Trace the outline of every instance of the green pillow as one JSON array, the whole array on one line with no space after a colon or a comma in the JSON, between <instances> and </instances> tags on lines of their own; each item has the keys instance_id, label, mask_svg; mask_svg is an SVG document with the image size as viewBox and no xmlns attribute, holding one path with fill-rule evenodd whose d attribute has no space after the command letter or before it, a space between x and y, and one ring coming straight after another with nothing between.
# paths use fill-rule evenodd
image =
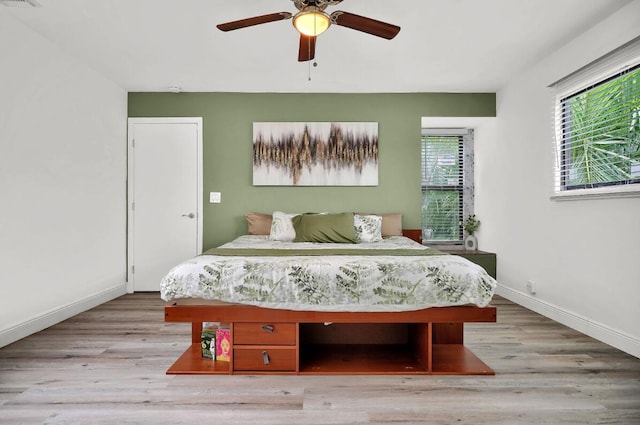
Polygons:
<instances>
[{"instance_id":1,"label":"green pillow","mask_svg":"<svg viewBox=\"0 0 640 425\"><path fill-rule=\"evenodd\" d=\"M331 214L304 214L291 218L296 234L294 242L319 242L326 243L330 242L339 243L355 243L354 213L348 212L343 213Z\"/></svg>"}]
</instances>

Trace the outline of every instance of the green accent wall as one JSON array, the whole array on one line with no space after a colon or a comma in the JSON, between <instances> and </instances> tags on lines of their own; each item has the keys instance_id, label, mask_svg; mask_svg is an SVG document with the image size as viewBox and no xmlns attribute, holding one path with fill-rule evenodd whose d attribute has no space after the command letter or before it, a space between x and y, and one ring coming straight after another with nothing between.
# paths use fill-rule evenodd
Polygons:
<instances>
[{"instance_id":1,"label":"green accent wall","mask_svg":"<svg viewBox=\"0 0 640 425\"><path fill-rule=\"evenodd\" d=\"M269 213L278 210L288 212L326 211L331 212L354 211L383 213L388 212L402 212L404 228L419 228L421 217L421 177L420 142L422 117L496 117L496 93L410 93L392 94L255 93L128 93L128 117L203 117L203 249L212 248L247 232L243 213L252 211ZM375 187L254 187L252 183L252 125L253 121L328 121L378 121L379 139L379 185ZM207 194L212 191L222 192L222 204L209 204Z\"/></svg>"}]
</instances>

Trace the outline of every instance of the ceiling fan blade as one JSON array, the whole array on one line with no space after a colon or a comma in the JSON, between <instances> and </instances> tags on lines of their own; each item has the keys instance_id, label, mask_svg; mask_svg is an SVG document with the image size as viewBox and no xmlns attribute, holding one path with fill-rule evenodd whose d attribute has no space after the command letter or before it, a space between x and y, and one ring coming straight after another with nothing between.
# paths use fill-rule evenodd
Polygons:
<instances>
[{"instance_id":1,"label":"ceiling fan blade","mask_svg":"<svg viewBox=\"0 0 640 425\"><path fill-rule=\"evenodd\" d=\"M331 14L331 19L335 24L387 39L392 39L397 35L401 28L398 26L380 21L354 14L342 11L336 11Z\"/></svg>"},{"instance_id":2,"label":"ceiling fan blade","mask_svg":"<svg viewBox=\"0 0 640 425\"><path fill-rule=\"evenodd\" d=\"M230 22L224 23L217 25L217 28L224 32L243 28L256 25L277 21L282 20L290 19L292 16L292 14L288 12L278 12L280 13L275 13L248 18Z\"/></svg>"},{"instance_id":3,"label":"ceiling fan blade","mask_svg":"<svg viewBox=\"0 0 640 425\"><path fill-rule=\"evenodd\" d=\"M316 36L309 36L301 35L300 38L298 61L301 62L308 61L314 59L315 55Z\"/></svg>"}]
</instances>

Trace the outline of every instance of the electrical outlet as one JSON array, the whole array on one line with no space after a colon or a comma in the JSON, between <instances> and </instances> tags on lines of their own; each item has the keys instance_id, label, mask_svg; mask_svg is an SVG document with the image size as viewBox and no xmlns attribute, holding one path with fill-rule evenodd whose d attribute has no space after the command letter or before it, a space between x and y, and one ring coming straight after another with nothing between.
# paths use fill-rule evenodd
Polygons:
<instances>
[{"instance_id":1,"label":"electrical outlet","mask_svg":"<svg viewBox=\"0 0 640 425\"><path fill-rule=\"evenodd\" d=\"M536 292L536 286L534 281L532 280L528 280L526 286L527 291L532 294L535 294Z\"/></svg>"}]
</instances>

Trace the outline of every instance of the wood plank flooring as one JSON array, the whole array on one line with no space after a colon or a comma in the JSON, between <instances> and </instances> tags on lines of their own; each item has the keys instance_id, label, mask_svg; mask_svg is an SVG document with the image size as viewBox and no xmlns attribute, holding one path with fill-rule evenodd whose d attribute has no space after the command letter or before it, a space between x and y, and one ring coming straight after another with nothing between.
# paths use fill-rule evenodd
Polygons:
<instances>
[{"instance_id":1,"label":"wood plank flooring","mask_svg":"<svg viewBox=\"0 0 640 425\"><path fill-rule=\"evenodd\" d=\"M190 324L163 322L163 304L157 293L139 293L121 297L8 346L0 349L0 424L183 424L214 423L237 424L418 424L640 424L640 359L630 356L496 296L493 304L498 307L498 322L466 325L465 344L496 371L495 377L401 376L167 376L165 371L190 343Z\"/></svg>"}]
</instances>

